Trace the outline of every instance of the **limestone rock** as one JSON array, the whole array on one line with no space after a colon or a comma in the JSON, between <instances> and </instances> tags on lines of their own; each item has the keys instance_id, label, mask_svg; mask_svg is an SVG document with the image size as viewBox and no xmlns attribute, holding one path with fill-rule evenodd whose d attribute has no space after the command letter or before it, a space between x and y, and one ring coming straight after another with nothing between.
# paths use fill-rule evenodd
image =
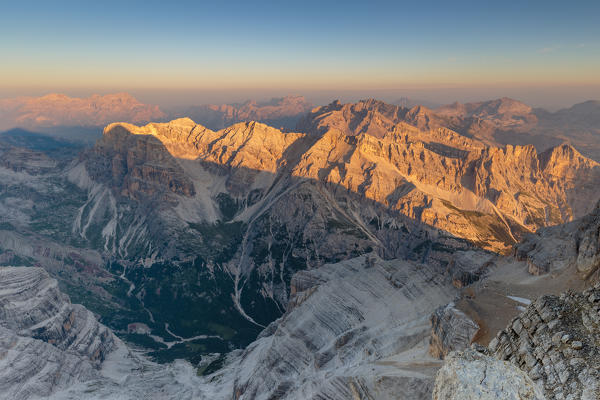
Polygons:
<instances>
[{"instance_id":1,"label":"limestone rock","mask_svg":"<svg viewBox=\"0 0 600 400\"><path fill-rule=\"evenodd\" d=\"M47 396L56 391L99 376L98 370L107 356L115 347L117 340L111 331L97 322L91 312L79 305L72 305L67 297L59 291L57 284L42 268L8 267L0 267L0 355L0 398L28 399L34 396Z\"/></svg>"},{"instance_id":2,"label":"limestone rock","mask_svg":"<svg viewBox=\"0 0 600 400\"><path fill-rule=\"evenodd\" d=\"M448 304L439 308L432 314L431 318L432 332L430 342L429 353L434 357L442 359L450 352L456 350L461 350L469 346L472 340L479 329L478 324L472 320L460 310L456 309L453 303Z\"/></svg>"},{"instance_id":3,"label":"limestone rock","mask_svg":"<svg viewBox=\"0 0 600 400\"><path fill-rule=\"evenodd\" d=\"M67 350L88 358L91 362L101 362L114 345L114 337L108 329L96 321L93 314L80 305L74 305L70 303L69 298L58 289L57 281L53 279L41 268L26 268L0 267L0 280L2 287L0 294L0 325L20 335L35 338L51 344L61 350Z\"/></svg>"},{"instance_id":4,"label":"limestone rock","mask_svg":"<svg viewBox=\"0 0 600 400\"><path fill-rule=\"evenodd\" d=\"M450 353L446 360L444 366L437 372L432 400L540 400L544 399L543 395L537 391L534 384L527 374L508 362L499 360L470 349L459 352Z\"/></svg>"},{"instance_id":5,"label":"limestone rock","mask_svg":"<svg viewBox=\"0 0 600 400\"><path fill-rule=\"evenodd\" d=\"M503 331L499 332L489 346L490 351L498 358L510 362L528 374L548 399L597 399L600 395L600 324L600 285L578 293L569 292L556 296L542 296L535 301Z\"/></svg>"},{"instance_id":6,"label":"limestone rock","mask_svg":"<svg viewBox=\"0 0 600 400\"><path fill-rule=\"evenodd\" d=\"M364 256L355 259L323 266L317 269L301 273L295 280L297 287L294 296L303 298L263 332L258 339L240 354L231 355L228 366L210 378L213 384L226 386L225 382L235 382L231 392L223 391L223 397L241 399L267 399L275 397L289 399L324 398L340 400L354 398L401 399L429 399L437 362L426 353L430 330L426 316L457 293L449 280L438 275L430 267L398 260L384 261L374 257L371 267Z\"/></svg>"},{"instance_id":7,"label":"limestone rock","mask_svg":"<svg viewBox=\"0 0 600 400\"><path fill-rule=\"evenodd\" d=\"M307 134L285 133L256 122L241 123L216 132L183 118L166 124L150 124L142 128L126 124L114 124L107 127L102 140L85 158L88 171L92 179L109 184L122 194L137 200L142 196L166 196L175 206L178 201L169 192L192 198L200 188L193 182L199 165L212 174L226 175L226 194L242 198L248 196L248 189L259 183L258 193L283 177L324 183L335 190L341 188L408 217L495 251L507 251L524 233L566 221L590 211L585 199L600 197L600 189L588 183L600 178L600 166L570 148L539 155L532 146L491 147L445 128L416 127L404 122L406 116L400 108L375 101L366 101L355 104L336 104L314 109L301 125Z\"/></svg>"},{"instance_id":8,"label":"limestone rock","mask_svg":"<svg viewBox=\"0 0 600 400\"><path fill-rule=\"evenodd\" d=\"M598 203L593 211L588 215L567 224L541 229L534 234L527 235L523 241L514 247L514 255L520 260L526 260L530 273L536 275L563 270L573 265L584 279L597 280L600 266L600 238L599 234L600 224L600 203Z\"/></svg>"}]
</instances>

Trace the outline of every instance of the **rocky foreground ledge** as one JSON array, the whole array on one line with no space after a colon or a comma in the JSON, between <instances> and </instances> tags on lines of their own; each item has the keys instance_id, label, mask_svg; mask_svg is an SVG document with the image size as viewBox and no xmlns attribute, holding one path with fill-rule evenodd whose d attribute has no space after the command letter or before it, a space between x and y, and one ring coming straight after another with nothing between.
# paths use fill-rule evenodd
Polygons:
<instances>
[{"instance_id":1,"label":"rocky foreground ledge","mask_svg":"<svg viewBox=\"0 0 600 400\"><path fill-rule=\"evenodd\" d=\"M579 293L567 292L557 296L542 296L535 301L520 315L512 320L507 328L499 332L486 349L480 346L460 352L452 352L447 356L444 366L437 372L433 400L506 399L522 399L593 400L600 399L600 283L594 287Z\"/></svg>"}]
</instances>

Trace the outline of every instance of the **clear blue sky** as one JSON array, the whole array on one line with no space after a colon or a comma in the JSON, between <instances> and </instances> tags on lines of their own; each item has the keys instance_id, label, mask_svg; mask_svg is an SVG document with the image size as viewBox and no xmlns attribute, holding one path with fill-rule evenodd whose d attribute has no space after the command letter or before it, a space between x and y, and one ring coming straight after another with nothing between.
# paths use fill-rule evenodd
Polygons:
<instances>
[{"instance_id":1,"label":"clear blue sky","mask_svg":"<svg viewBox=\"0 0 600 400\"><path fill-rule=\"evenodd\" d=\"M183 1L16 1L0 6L0 94L39 91L112 91L117 90L160 91L195 90L241 92L279 90L298 91L357 91L402 88L431 91L437 88L576 87L586 89L600 85L600 1L497 1L410 1L233 1L221 2Z\"/></svg>"}]
</instances>

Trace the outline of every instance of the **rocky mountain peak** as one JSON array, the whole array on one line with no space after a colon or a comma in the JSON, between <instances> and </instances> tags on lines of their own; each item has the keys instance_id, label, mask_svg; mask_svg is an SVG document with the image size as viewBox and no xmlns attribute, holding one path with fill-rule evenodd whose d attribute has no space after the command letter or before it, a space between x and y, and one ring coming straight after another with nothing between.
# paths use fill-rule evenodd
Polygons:
<instances>
[{"instance_id":1,"label":"rocky mountain peak","mask_svg":"<svg viewBox=\"0 0 600 400\"><path fill-rule=\"evenodd\" d=\"M293 176L339 186L426 223L462 237L476 240L488 249L507 251L524 232L565 221L588 212L591 206L581 199L599 198L600 188L591 184L600 171L599 166L568 147L563 146L540 156L533 145L496 147L488 146L446 128L430 128L437 124L435 114L424 106L408 110L371 99L355 103L346 104L336 103L315 109L302 122L304 133L287 133L259 122L240 122L218 131L213 131L184 117L167 123L152 123L142 127L125 124L113 124L106 128L104 137L97 147L97 153L113 159L112 171L118 171L116 182L130 182L128 168L138 164L140 169L135 176L146 176L143 186L152 181L155 188L165 186L159 181L170 182L168 191L190 195L196 192L180 160L194 160L220 167L235 168L240 179L267 172L275 178L291 167ZM113 150L119 152L125 164L114 164ZM237 182L229 187L236 190L244 190Z\"/></svg>"},{"instance_id":2,"label":"rocky mountain peak","mask_svg":"<svg viewBox=\"0 0 600 400\"><path fill-rule=\"evenodd\" d=\"M600 164L585 157L570 144L564 142L563 144L553 147L540 154L540 163L545 172L555 177L562 177L562 179L578 179L582 178L581 171L590 171L586 174L588 178L585 182L580 180L580 190L586 189L589 185L593 185L600 177L598 171ZM575 170L579 171L577 176L573 174Z\"/></svg>"},{"instance_id":3,"label":"rocky mountain peak","mask_svg":"<svg viewBox=\"0 0 600 400\"><path fill-rule=\"evenodd\" d=\"M573 105L569 110L576 112L583 116L586 114L593 115L597 116L598 112L600 109L600 100L589 100L584 102Z\"/></svg>"}]
</instances>

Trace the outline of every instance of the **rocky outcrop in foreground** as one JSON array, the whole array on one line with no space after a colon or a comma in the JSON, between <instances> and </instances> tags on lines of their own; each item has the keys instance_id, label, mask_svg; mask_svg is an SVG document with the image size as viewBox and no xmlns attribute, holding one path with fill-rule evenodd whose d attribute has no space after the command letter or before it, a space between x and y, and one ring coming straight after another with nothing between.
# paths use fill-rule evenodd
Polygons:
<instances>
[{"instance_id":1,"label":"rocky outcrop in foreground","mask_svg":"<svg viewBox=\"0 0 600 400\"><path fill-rule=\"evenodd\" d=\"M508 362L502 361L471 349L460 352L453 352L447 357L444 366L437 372L436 383L433 394L433 400L542 400L543 397L527 374Z\"/></svg>"},{"instance_id":2,"label":"rocky outcrop in foreground","mask_svg":"<svg viewBox=\"0 0 600 400\"><path fill-rule=\"evenodd\" d=\"M35 396L47 396L60 389L68 387L78 382L90 380L98 376L98 370L104 359L115 346L117 340L108 328L98 323L90 311L79 305L71 304L68 297L59 291L57 281L53 279L41 268L27 268L1 267L0 275L0 398L25 399Z\"/></svg>"},{"instance_id":3,"label":"rocky outcrop in foreground","mask_svg":"<svg viewBox=\"0 0 600 400\"><path fill-rule=\"evenodd\" d=\"M480 373L492 369L496 375L518 376L515 367L526 374L546 399L579 399L590 400L600 398L600 285L580 293L565 292L559 296L543 296L535 301L519 316L513 319L509 326L497 334L484 352L490 354L493 358L468 352L451 354L446 364L437 375L433 399L465 399L465 393L487 393L490 387L499 388L496 384L490 386L489 376ZM511 397L492 390L489 398L513 398L522 399L531 398L530 381L523 378L508 379L512 393L520 393Z\"/></svg>"}]
</instances>

